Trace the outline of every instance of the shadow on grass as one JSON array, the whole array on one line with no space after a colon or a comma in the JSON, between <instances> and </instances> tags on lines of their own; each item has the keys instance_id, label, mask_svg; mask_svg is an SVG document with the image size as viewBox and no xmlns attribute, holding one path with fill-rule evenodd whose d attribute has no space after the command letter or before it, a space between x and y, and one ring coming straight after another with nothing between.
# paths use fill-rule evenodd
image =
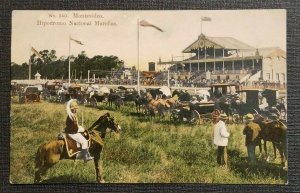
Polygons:
<instances>
[{"instance_id":1,"label":"shadow on grass","mask_svg":"<svg viewBox=\"0 0 300 193\"><path fill-rule=\"evenodd\" d=\"M235 150L228 150L228 155L230 166L230 170L245 179L253 178L253 176L258 176L267 178L271 176L272 176L276 179L281 179L285 181L286 183L287 179L287 171L283 170L280 164L273 163L269 163L264 160L257 159L257 164L253 165L252 165L248 163L248 159L247 157L243 157L239 151Z\"/></svg>"}]
</instances>

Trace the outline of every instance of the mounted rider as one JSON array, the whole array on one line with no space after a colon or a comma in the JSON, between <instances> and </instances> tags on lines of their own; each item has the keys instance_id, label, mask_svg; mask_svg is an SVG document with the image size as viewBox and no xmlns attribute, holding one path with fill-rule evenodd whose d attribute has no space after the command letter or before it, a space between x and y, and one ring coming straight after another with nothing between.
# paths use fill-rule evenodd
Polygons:
<instances>
[{"instance_id":1,"label":"mounted rider","mask_svg":"<svg viewBox=\"0 0 300 193\"><path fill-rule=\"evenodd\" d=\"M77 115L77 110L79 107L76 101L77 100L72 99L71 100L67 102L67 106L66 108L68 116L67 115L66 124L65 133L71 138L77 142L77 144L81 146L81 150L78 154L76 158L77 159L82 159L86 162L93 159L94 158L90 156L88 149L88 140L80 133L82 132L86 131L85 130L82 126L78 124L78 119L76 113Z\"/></svg>"}]
</instances>

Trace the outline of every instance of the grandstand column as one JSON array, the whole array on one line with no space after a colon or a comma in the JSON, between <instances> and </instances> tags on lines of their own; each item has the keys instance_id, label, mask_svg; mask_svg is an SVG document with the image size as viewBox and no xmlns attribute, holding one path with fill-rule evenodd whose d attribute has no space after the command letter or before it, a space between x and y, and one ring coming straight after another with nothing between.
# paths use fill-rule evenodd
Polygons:
<instances>
[{"instance_id":1,"label":"grandstand column","mask_svg":"<svg viewBox=\"0 0 300 193\"><path fill-rule=\"evenodd\" d=\"M252 70L254 70L254 59L252 59Z\"/></svg>"},{"instance_id":2,"label":"grandstand column","mask_svg":"<svg viewBox=\"0 0 300 193\"><path fill-rule=\"evenodd\" d=\"M170 77L169 72L170 72L168 68L168 83L167 81L168 85L169 89L170 87Z\"/></svg>"},{"instance_id":3,"label":"grandstand column","mask_svg":"<svg viewBox=\"0 0 300 193\"><path fill-rule=\"evenodd\" d=\"M244 58L242 58L242 70L244 70Z\"/></svg>"},{"instance_id":4,"label":"grandstand column","mask_svg":"<svg viewBox=\"0 0 300 193\"><path fill-rule=\"evenodd\" d=\"M207 66L206 61L206 46L204 46L205 54L204 52L205 57L204 55L205 61L205 73L207 71L206 68L207 68L206 64Z\"/></svg>"},{"instance_id":5,"label":"grandstand column","mask_svg":"<svg viewBox=\"0 0 300 193\"><path fill-rule=\"evenodd\" d=\"M213 72L215 73L216 64L215 63L215 46L213 46L214 52L214 68Z\"/></svg>"},{"instance_id":6,"label":"grandstand column","mask_svg":"<svg viewBox=\"0 0 300 193\"><path fill-rule=\"evenodd\" d=\"M200 46L199 45L200 36L198 36L198 54L197 54L197 59L198 59L198 73L200 68L199 66L199 59L200 59ZM201 27L202 28L202 27ZM202 29L201 30L202 30Z\"/></svg>"},{"instance_id":7,"label":"grandstand column","mask_svg":"<svg viewBox=\"0 0 300 193\"><path fill-rule=\"evenodd\" d=\"M223 64L222 69L224 75L224 47L223 49Z\"/></svg>"},{"instance_id":8,"label":"grandstand column","mask_svg":"<svg viewBox=\"0 0 300 193\"><path fill-rule=\"evenodd\" d=\"M232 67L233 73L235 69L234 66L234 59L232 62Z\"/></svg>"},{"instance_id":9,"label":"grandstand column","mask_svg":"<svg viewBox=\"0 0 300 193\"><path fill-rule=\"evenodd\" d=\"M192 52L190 55L190 73L191 71L191 64Z\"/></svg>"}]
</instances>

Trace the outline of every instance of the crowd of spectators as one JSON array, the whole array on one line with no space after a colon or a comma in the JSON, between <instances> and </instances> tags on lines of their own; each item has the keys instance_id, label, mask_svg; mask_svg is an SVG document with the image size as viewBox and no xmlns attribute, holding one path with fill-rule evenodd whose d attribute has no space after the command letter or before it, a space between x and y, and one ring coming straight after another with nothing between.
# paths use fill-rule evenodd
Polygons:
<instances>
[{"instance_id":1,"label":"crowd of spectators","mask_svg":"<svg viewBox=\"0 0 300 193\"><path fill-rule=\"evenodd\" d=\"M190 76L183 79L178 76L178 78L170 77L169 83L170 87L205 87L211 84L238 84L246 88L286 88L285 83L281 83L278 81L258 80L260 81L246 81L242 82L238 79L222 79L224 80L218 79L205 79L202 72L193 72ZM82 80L81 83L94 82L98 84L117 85L137 85L137 73L130 77L114 77L98 78L87 80ZM146 86L168 86L168 76L166 72L162 72L151 78L146 78L140 75L140 84Z\"/></svg>"}]
</instances>

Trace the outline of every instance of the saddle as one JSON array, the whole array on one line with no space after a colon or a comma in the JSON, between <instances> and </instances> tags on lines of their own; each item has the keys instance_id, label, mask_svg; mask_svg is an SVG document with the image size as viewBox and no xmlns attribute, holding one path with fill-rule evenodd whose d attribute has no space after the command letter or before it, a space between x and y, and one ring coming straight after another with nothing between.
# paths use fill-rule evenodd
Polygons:
<instances>
[{"instance_id":1,"label":"saddle","mask_svg":"<svg viewBox=\"0 0 300 193\"><path fill-rule=\"evenodd\" d=\"M64 133L59 133L58 135L58 139L60 140L64 140L65 144L66 144L65 147L67 153L69 157L73 157L73 156L78 154L81 150L80 147L77 147L77 142L71 138L69 137ZM91 142L91 138L93 138L93 140L101 146L104 146L104 140L103 140L98 132L93 130L91 131L86 131L83 133L82 134L88 141L88 148L90 148Z\"/></svg>"},{"instance_id":2,"label":"saddle","mask_svg":"<svg viewBox=\"0 0 300 193\"><path fill-rule=\"evenodd\" d=\"M64 140L65 144L66 151L69 157L72 157L77 154L81 151L81 148L77 146L78 142L73 139L64 133L65 134L59 134L59 139ZM89 134L86 132L82 133L81 133L88 141L88 147L90 147L90 140L91 142Z\"/></svg>"}]
</instances>

